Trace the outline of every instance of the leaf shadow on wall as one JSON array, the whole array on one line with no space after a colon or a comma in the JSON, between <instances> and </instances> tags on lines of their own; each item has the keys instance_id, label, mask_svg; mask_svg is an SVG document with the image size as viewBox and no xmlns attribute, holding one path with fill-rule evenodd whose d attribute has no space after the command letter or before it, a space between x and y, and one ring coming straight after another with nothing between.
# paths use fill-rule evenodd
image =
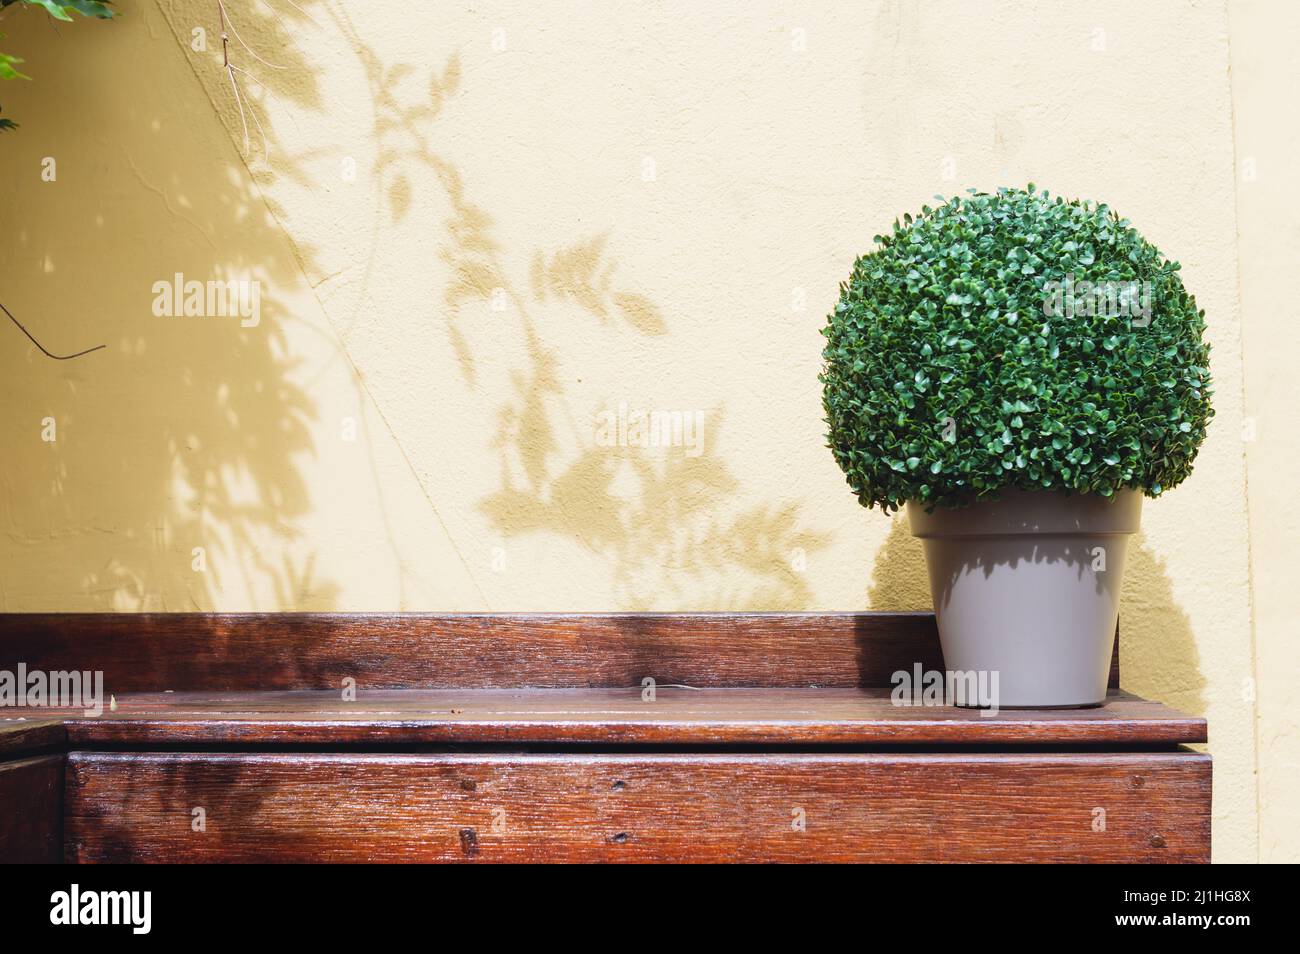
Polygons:
<instances>
[{"instance_id":1,"label":"leaf shadow on wall","mask_svg":"<svg viewBox=\"0 0 1300 954\"><path fill-rule=\"evenodd\" d=\"M1121 683L1124 689L1195 715L1203 715L1206 710L1206 684L1190 619L1175 600L1172 584L1163 560L1145 543L1145 534L1139 531L1130 544L1125 578L1122 588L1120 621Z\"/></svg>"},{"instance_id":2,"label":"leaf shadow on wall","mask_svg":"<svg viewBox=\"0 0 1300 954\"><path fill-rule=\"evenodd\" d=\"M374 134L379 146L374 176L394 222L411 213L408 163L433 170L450 211L439 253L451 276L443 294L448 339L466 385L489 396L508 392L497 408L494 447L499 454L500 487L481 498L479 508L502 538L544 535L581 545L609 565L621 608L794 610L808 607L813 599L805 566L809 557L829 543L829 535L803 528L798 505L784 502L728 513L725 505L742 487L742 480L717 453L688 454L676 446L649 453L639 447L593 446L596 421L575 423L573 399L562 383L567 376L560 340L546 333L556 320L592 321L591 333L633 335L648 347L663 347L672 336L671 325L652 298L622 285L610 249L609 233L582 238L556 249L533 251L526 279L513 277L500 239L492 215L471 197L464 172L438 151L426 127L453 100L464 77L457 54L452 54L441 69L430 71L428 102L406 103L397 88L411 74L408 65L386 66L343 16L338 19L364 66L376 112ZM485 379L471 339L461 328L463 308L477 314L501 312L496 334L519 336L525 361L506 381ZM725 415L720 407L709 414L714 437Z\"/></svg>"},{"instance_id":3,"label":"leaf shadow on wall","mask_svg":"<svg viewBox=\"0 0 1300 954\"><path fill-rule=\"evenodd\" d=\"M1141 531L1131 539L1121 591L1120 634L1122 688L1191 714L1205 713L1205 679L1200 670L1200 659L1189 617L1177 604L1164 564L1147 544ZM876 555L866 601L871 609L932 611L933 606L921 540L911 535L905 514L894 516L888 535Z\"/></svg>"},{"instance_id":4,"label":"leaf shadow on wall","mask_svg":"<svg viewBox=\"0 0 1300 954\"><path fill-rule=\"evenodd\" d=\"M541 532L577 542L609 562L623 610L790 610L807 608L812 600L806 570L807 558L827 545L829 536L802 527L797 503L750 507L737 514L722 513L717 502L732 499L741 481L722 458L706 450L695 456L680 447L649 448L629 445L594 445L595 420L586 434L566 420L567 399L556 372L561 357L531 330L527 331L529 368L515 376L512 396L499 407L495 446L499 452L500 488L482 499L479 507L505 538ZM628 324L638 334L661 320L643 304ZM713 434L724 424L721 410L708 414Z\"/></svg>"},{"instance_id":5,"label":"leaf shadow on wall","mask_svg":"<svg viewBox=\"0 0 1300 954\"><path fill-rule=\"evenodd\" d=\"M51 574L59 580L57 602L42 609L94 611L209 610L222 599L261 608L331 608L338 590L315 576L315 554L291 527L311 505L298 462L313 450L309 427L316 414L285 336L290 320L279 292L301 280L300 266L230 147L202 135L177 135L191 126L190 100L130 78L105 103L75 97L55 83L90 83L94 67L60 50L68 72L39 92L66 104L64 114L43 132L63 157L80 157L92 142L108 142L95 183L70 203L53 188L40 193L41 221L20 262L54 261L54 268L15 263L5 284L21 289L13 304L45 329L67 314L57 338L106 340L108 349L62 364L6 340L0 355L0 413L22 467L6 479L7 598L24 600L24 590L47 593ZM184 302L170 302L175 317L155 315L156 282L171 283L178 272L186 281L260 281L260 321L244 328L239 317L184 316ZM159 55L159 43L143 22L115 31L111 63ZM41 443L39 421L47 416L56 422L58 440ZM297 87L306 97L313 88L310 69L303 63ZM97 264L73 253L81 240L103 257ZM91 219L98 227L79 241Z\"/></svg>"}]
</instances>

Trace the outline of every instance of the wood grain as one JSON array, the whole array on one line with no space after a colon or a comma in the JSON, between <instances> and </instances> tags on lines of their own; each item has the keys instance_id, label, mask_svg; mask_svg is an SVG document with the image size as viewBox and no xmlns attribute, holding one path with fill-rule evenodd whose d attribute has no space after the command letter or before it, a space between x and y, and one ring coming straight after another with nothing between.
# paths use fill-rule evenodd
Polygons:
<instances>
[{"instance_id":1,"label":"wood grain","mask_svg":"<svg viewBox=\"0 0 1300 954\"><path fill-rule=\"evenodd\" d=\"M932 613L578 614L174 614L0 614L0 669L22 660L33 670L103 670L108 692L336 689L349 676L367 688L605 688L638 686L643 678L702 687L887 687L895 670L944 668ZM1118 647L1112 659L1111 687L1118 687Z\"/></svg>"},{"instance_id":2,"label":"wood grain","mask_svg":"<svg viewBox=\"0 0 1300 954\"><path fill-rule=\"evenodd\" d=\"M47 709L26 710L19 708L0 708L0 760L42 753L62 751L66 749L67 737L62 715Z\"/></svg>"},{"instance_id":3,"label":"wood grain","mask_svg":"<svg viewBox=\"0 0 1300 954\"><path fill-rule=\"evenodd\" d=\"M43 756L0 763L0 864L37 863L59 863L63 856L62 831L64 779L64 755Z\"/></svg>"},{"instance_id":4,"label":"wood grain","mask_svg":"<svg viewBox=\"0 0 1300 954\"><path fill-rule=\"evenodd\" d=\"M519 755L151 754L73 752L68 759L66 856L76 862L666 861L857 861L1207 862L1210 831L1210 758L1192 752L1058 755L972 754ZM194 808L203 808L206 831L193 831Z\"/></svg>"},{"instance_id":5,"label":"wood grain","mask_svg":"<svg viewBox=\"0 0 1300 954\"><path fill-rule=\"evenodd\" d=\"M79 711L66 713L69 744L74 747L129 746L140 749L194 745L326 746L446 744L747 745L807 746L826 745L1167 745L1206 740L1206 722L1120 691L1112 693L1105 707L1069 710L1004 710L991 717L969 708L894 705L887 689L687 689L659 687L649 702L640 689L526 690L415 690L361 691L354 702L344 702L337 692L127 694L117 699L117 709L89 719Z\"/></svg>"}]
</instances>

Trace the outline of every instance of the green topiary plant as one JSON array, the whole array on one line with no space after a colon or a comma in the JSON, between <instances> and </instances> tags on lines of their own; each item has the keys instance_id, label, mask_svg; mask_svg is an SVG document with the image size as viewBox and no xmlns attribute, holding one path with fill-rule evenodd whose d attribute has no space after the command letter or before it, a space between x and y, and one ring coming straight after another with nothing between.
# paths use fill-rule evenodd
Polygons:
<instances>
[{"instance_id":1,"label":"green topiary plant","mask_svg":"<svg viewBox=\"0 0 1300 954\"><path fill-rule=\"evenodd\" d=\"M1153 498L1187 478L1212 413L1204 314L1181 283L1179 268L1105 205L1050 196L1029 188L961 196L895 224L891 235L874 237L879 248L857 260L825 329L823 384L829 446L862 504L894 511L907 501L953 509L1011 488L1111 495L1123 488L1140 489Z\"/></svg>"}]
</instances>

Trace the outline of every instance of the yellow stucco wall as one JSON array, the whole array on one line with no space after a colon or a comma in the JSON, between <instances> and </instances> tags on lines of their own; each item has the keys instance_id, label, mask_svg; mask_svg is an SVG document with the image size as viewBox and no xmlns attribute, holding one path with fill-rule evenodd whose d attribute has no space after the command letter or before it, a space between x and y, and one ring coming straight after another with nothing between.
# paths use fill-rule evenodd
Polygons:
<instances>
[{"instance_id":1,"label":"yellow stucco wall","mask_svg":"<svg viewBox=\"0 0 1300 954\"><path fill-rule=\"evenodd\" d=\"M1300 859L1300 697L1295 680L1300 671L1300 633L1293 604L1300 520L1294 480L1300 459L1300 430L1296 426L1296 371L1300 364L1300 303L1290 286L1300 258L1300 203L1292 180L1300 144L1295 102L1300 92L1300 61L1294 51L1300 32L1300 4L1241 0L1231 5L1232 69L1237 164L1238 246L1245 375L1245 416L1242 432L1247 454L1257 683L1246 685L1257 697L1261 860L1293 863Z\"/></svg>"},{"instance_id":2,"label":"yellow stucco wall","mask_svg":"<svg viewBox=\"0 0 1300 954\"><path fill-rule=\"evenodd\" d=\"M6 83L0 103L23 127L0 141L0 219L6 231L0 299L53 351L107 344L105 352L58 364L0 328L0 610L340 610L897 609L928 606L920 551L900 523L858 507L823 444L818 374L821 324L852 261L895 217L942 193L1026 182L1110 202L1175 258L1209 317L1218 414L1191 480L1147 509L1123 597L1124 685L1209 717L1215 759L1215 860L1296 859L1296 703L1278 579L1265 617L1251 618L1251 524L1268 523L1298 454L1282 396L1291 376L1276 337L1294 349L1293 316L1268 309L1269 273L1251 279L1246 260L1269 249L1270 202L1285 201L1282 172L1264 164L1253 194L1238 179L1241 142L1294 155L1295 142L1262 131L1239 85L1239 41L1286 45L1267 4L1105 2L1044 8L1035 3L453 4L394 2L280 4L283 26L261 4L230 2L238 33L276 70L236 47L232 58L267 82L270 96L246 78L270 151L252 120L247 158L209 2L141 0L115 22L49 26L31 13L6 19L4 48L24 55L34 83ZM246 278L262 282L261 322L153 316L154 284L181 272L187 279ZM701 420L698 445L664 451L607 445L601 422L622 405ZM1294 505L1252 560L1284 576ZM1259 432L1244 444L1243 394ZM207 30L207 51L191 49L195 27Z\"/></svg>"}]
</instances>

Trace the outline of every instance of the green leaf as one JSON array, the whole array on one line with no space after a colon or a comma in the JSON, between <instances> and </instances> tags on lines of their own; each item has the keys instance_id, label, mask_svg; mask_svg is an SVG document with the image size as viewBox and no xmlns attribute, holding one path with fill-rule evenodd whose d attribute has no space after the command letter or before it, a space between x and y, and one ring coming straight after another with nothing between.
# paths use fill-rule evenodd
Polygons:
<instances>
[{"instance_id":1,"label":"green leaf","mask_svg":"<svg viewBox=\"0 0 1300 954\"><path fill-rule=\"evenodd\" d=\"M108 5L108 0L61 0L62 5L67 9L74 10L84 16L105 19L113 18L116 14Z\"/></svg>"},{"instance_id":2,"label":"green leaf","mask_svg":"<svg viewBox=\"0 0 1300 954\"><path fill-rule=\"evenodd\" d=\"M40 7L46 10L54 18L65 21L72 21L70 11L88 17L107 19L116 15L109 5L110 0L0 0L0 8L6 8L20 2L27 6ZM0 79L31 79L15 68L14 64L23 63L22 59L12 55L0 53ZM0 119L0 130L16 129L19 125L7 119Z\"/></svg>"},{"instance_id":3,"label":"green leaf","mask_svg":"<svg viewBox=\"0 0 1300 954\"><path fill-rule=\"evenodd\" d=\"M991 193L974 190L913 215L903 214L874 250L858 258L825 327L821 380L830 448L860 502L892 512L909 499L930 506L960 507L1001 488L1056 489L1110 496L1126 486L1157 494L1186 479L1213 414L1204 315L1183 286L1177 266L1104 204L1049 195L1047 190L999 188ZM1151 321L1136 325L1116 308L1137 297L1115 283L1146 283ZM1068 297L1073 314L1047 310L1052 289L1068 279L1076 284Z\"/></svg>"},{"instance_id":4,"label":"green leaf","mask_svg":"<svg viewBox=\"0 0 1300 954\"><path fill-rule=\"evenodd\" d=\"M0 53L0 79L30 79L30 77L15 69L13 65L24 62L23 59L8 54Z\"/></svg>"},{"instance_id":5,"label":"green leaf","mask_svg":"<svg viewBox=\"0 0 1300 954\"><path fill-rule=\"evenodd\" d=\"M60 20L71 22L72 18L64 9L64 5L71 5L51 0L22 0L25 4L43 7L53 17Z\"/></svg>"}]
</instances>

